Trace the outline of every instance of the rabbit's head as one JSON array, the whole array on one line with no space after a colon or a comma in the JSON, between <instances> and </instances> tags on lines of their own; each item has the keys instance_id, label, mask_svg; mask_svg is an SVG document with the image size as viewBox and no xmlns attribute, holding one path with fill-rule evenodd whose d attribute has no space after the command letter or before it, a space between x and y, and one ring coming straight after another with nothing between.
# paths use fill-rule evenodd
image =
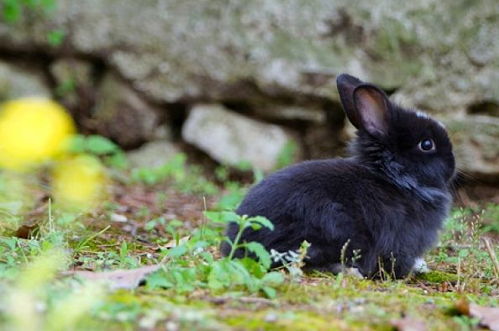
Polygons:
<instances>
[{"instance_id":1,"label":"rabbit's head","mask_svg":"<svg viewBox=\"0 0 499 331\"><path fill-rule=\"evenodd\" d=\"M350 149L351 153L363 164L384 176L398 186L412 190L419 196L425 200L430 201L443 196L442 189L447 188L454 174L455 164L452 146L445 129L442 124L423 113L404 109L392 103L381 89L371 84L363 82L345 73L337 77L337 85L341 100L346 114L351 123L357 128L357 137L353 142Z\"/></svg>"}]
</instances>

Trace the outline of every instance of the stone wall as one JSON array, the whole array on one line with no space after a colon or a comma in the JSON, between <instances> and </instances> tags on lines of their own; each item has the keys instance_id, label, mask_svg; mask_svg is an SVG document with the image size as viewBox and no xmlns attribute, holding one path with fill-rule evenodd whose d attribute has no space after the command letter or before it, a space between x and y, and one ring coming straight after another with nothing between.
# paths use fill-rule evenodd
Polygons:
<instances>
[{"instance_id":1,"label":"stone wall","mask_svg":"<svg viewBox=\"0 0 499 331\"><path fill-rule=\"evenodd\" d=\"M196 146L218 161L233 163L249 160L267 170L275 166L284 147L294 144L299 158L326 157L341 154L346 140L351 136L351 128L345 125L335 86L335 78L338 73L347 72L380 85L400 104L429 111L447 124L456 143L459 166L474 176L488 181L499 182L499 9L496 0L425 0L406 2L395 0L367 1L335 0L257 0L247 1L225 0L143 0L58 0L55 11L26 10L18 22L0 24L0 99L34 94L55 96L68 107L84 132L96 132L110 137L125 148L132 149L149 142L185 141ZM47 36L54 31L61 31L65 36L61 43L55 43ZM254 153L255 146L268 146L265 153Z\"/></svg>"}]
</instances>

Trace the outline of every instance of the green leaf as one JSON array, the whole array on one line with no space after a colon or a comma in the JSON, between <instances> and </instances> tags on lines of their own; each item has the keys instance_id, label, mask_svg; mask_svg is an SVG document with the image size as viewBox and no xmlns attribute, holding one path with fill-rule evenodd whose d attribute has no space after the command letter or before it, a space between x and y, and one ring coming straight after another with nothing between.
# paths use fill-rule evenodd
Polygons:
<instances>
[{"instance_id":1,"label":"green leaf","mask_svg":"<svg viewBox=\"0 0 499 331\"><path fill-rule=\"evenodd\" d=\"M248 161L244 160L246 161L241 161L237 164L235 166L238 170L243 171L248 171L252 169L253 167L250 161Z\"/></svg>"},{"instance_id":2,"label":"green leaf","mask_svg":"<svg viewBox=\"0 0 499 331\"><path fill-rule=\"evenodd\" d=\"M241 217L236 213L232 211L223 211L222 213L224 222L228 223L231 222L237 222Z\"/></svg>"},{"instance_id":3,"label":"green leaf","mask_svg":"<svg viewBox=\"0 0 499 331\"><path fill-rule=\"evenodd\" d=\"M212 264L210 272L208 278L208 286L212 289L217 289L228 288L232 286L245 285L250 289L252 277L244 267L240 264L238 260L221 259L216 261Z\"/></svg>"},{"instance_id":4,"label":"green leaf","mask_svg":"<svg viewBox=\"0 0 499 331\"><path fill-rule=\"evenodd\" d=\"M107 138L97 135L91 135L86 138L86 147L89 152L98 155L110 154L115 152L119 150L118 146Z\"/></svg>"},{"instance_id":5,"label":"green leaf","mask_svg":"<svg viewBox=\"0 0 499 331\"><path fill-rule=\"evenodd\" d=\"M174 284L170 281L167 278L164 271L160 271L153 273L146 278L146 286L151 289L164 288L170 288L174 287Z\"/></svg>"},{"instance_id":6,"label":"green leaf","mask_svg":"<svg viewBox=\"0 0 499 331\"><path fill-rule=\"evenodd\" d=\"M245 285L247 289L251 292L255 292L259 290L261 283L259 278L253 277L250 273L245 267L243 263L238 258L233 260L227 260L229 267L231 278L231 284L238 285Z\"/></svg>"},{"instance_id":7,"label":"green leaf","mask_svg":"<svg viewBox=\"0 0 499 331\"><path fill-rule=\"evenodd\" d=\"M106 164L119 169L125 169L128 165L128 160L125 153L121 151L116 151L115 153L110 156L106 157L105 160Z\"/></svg>"},{"instance_id":8,"label":"green leaf","mask_svg":"<svg viewBox=\"0 0 499 331\"><path fill-rule=\"evenodd\" d=\"M187 249L184 244L170 249L168 252L167 256L174 258L176 258L182 256L186 253L187 253Z\"/></svg>"},{"instance_id":9,"label":"green leaf","mask_svg":"<svg viewBox=\"0 0 499 331\"><path fill-rule=\"evenodd\" d=\"M150 231L154 229L157 223L157 221L155 220L150 220L152 221L148 221L145 225L144 228L146 231Z\"/></svg>"},{"instance_id":10,"label":"green leaf","mask_svg":"<svg viewBox=\"0 0 499 331\"><path fill-rule=\"evenodd\" d=\"M86 152L86 137L82 135L76 135L72 137L70 143L70 150L75 153L81 153Z\"/></svg>"},{"instance_id":11,"label":"green leaf","mask_svg":"<svg viewBox=\"0 0 499 331\"><path fill-rule=\"evenodd\" d=\"M205 211L204 214L210 221L217 223L221 223L225 224L231 222L237 222L241 217L234 212L232 211L224 211L220 212L216 211Z\"/></svg>"},{"instance_id":12,"label":"green leaf","mask_svg":"<svg viewBox=\"0 0 499 331\"><path fill-rule=\"evenodd\" d=\"M266 274L267 270L267 269L262 266L259 262L254 259L247 257L238 260L251 275L255 277L260 279L261 278Z\"/></svg>"},{"instance_id":13,"label":"green leaf","mask_svg":"<svg viewBox=\"0 0 499 331\"><path fill-rule=\"evenodd\" d=\"M194 244L192 248L195 250L202 249L206 248L210 246L210 243L206 241L202 240L198 241L194 241Z\"/></svg>"},{"instance_id":14,"label":"green leaf","mask_svg":"<svg viewBox=\"0 0 499 331\"><path fill-rule=\"evenodd\" d=\"M226 260L219 260L212 264L211 270L208 276L208 287L215 290L224 288L230 285L230 277L228 277L229 269L228 271Z\"/></svg>"},{"instance_id":15,"label":"green leaf","mask_svg":"<svg viewBox=\"0 0 499 331\"><path fill-rule=\"evenodd\" d=\"M262 290L267 297L271 299L276 297L276 290L273 288L266 286L262 288Z\"/></svg>"},{"instance_id":16,"label":"green leaf","mask_svg":"<svg viewBox=\"0 0 499 331\"><path fill-rule=\"evenodd\" d=\"M14 23L18 21L20 19L22 11L22 7L19 1L17 0L4 0L3 3L3 16L6 22L9 23Z\"/></svg>"},{"instance_id":17,"label":"green leaf","mask_svg":"<svg viewBox=\"0 0 499 331\"><path fill-rule=\"evenodd\" d=\"M259 261L262 265L264 267L267 269L270 267L271 263L271 258L269 253L263 245L257 242L249 242L251 243L244 244L245 248L256 255Z\"/></svg>"},{"instance_id":18,"label":"green leaf","mask_svg":"<svg viewBox=\"0 0 499 331\"><path fill-rule=\"evenodd\" d=\"M213 222L218 223L225 223L223 220L221 212L215 211L204 211L203 213L206 218Z\"/></svg>"},{"instance_id":19,"label":"green leaf","mask_svg":"<svg viewBox=\"0 0 499 331\"><path fill-rule=\"evenodd\" d=\"M63 81L56 86L55 91L56 96L61 97L63 97L75 91L77 84L76 80L74 78L70 78Z\"/></svg>"},{"instance_id":20,"label":"green leaf","mask_svg":"<svg viewBox=\"0 0 499 331\"><path fill-rule=\"evenodd\" d=\"M123 241L120 248L120 256L121 258L125 258L128 254L128 246L126 242L124 241Z\"/></svg>"},{"instance_id":21,"label":"green leaf","mask_svg":"<svg viewBox=\"0 0 499 331\"><path fill-rule=\"evenodd\" d=\"M83 136L85 135L76 135L71 139L70 148L72 152L77 153L88 153L96 155L110 155L123 154L120 148L113 142L107 138L97 135ZM113 160L117 163L122 162L126 162L126 158L122 155L120 160Z\"/></svg>"},{"instance_id":22,"label":"green leaf","mask_svg":"<svg viewBox=\"0 0 499 331\"><path fill-rule=\"evenodd\" d=\"M208 252L203 252L199 254L199 255L203 260L209 264L215 263L214 262L215 260L212 254Z\"/></svg>"},{"instance_id":23,"label":"green leaf","mask_svg":"<svg viewBox=\"0 0 499 331\"><path fill-rule=\"evenodd\" d=\"M256 231L261 229L262 227L263 226L257 223L249 223L249 227L250 226L252 230Z\"/></svg>"},{"instance_id":24,"label":"green leaf","mask_svg":"<svg viewBox=\"0 0 499 331\"><path fill-rule=\"evenodd\" d=\"M271 221L264 217L260 216L255 216L257 217L251 217L249 220L252 222L250 223L255 223L267 228L271 230L274 230L274 226Z\"/></svg>"},{"instance_id":25,"label":"green leaf","mask_svg":"<svg viewBox=\"0 0 499 331\"><path fill-rule=\"evenodd\" d=\"M192 292L195 288L197 281L196 268L185 268L171 269L169 276L169 280L171 277L174 282L174 286L176 290L181 293Z\"/></svg>"},{"instance_id":26,"label":"green leaf","mask_svg":"<svg viewBox=\"0 0 499 331\"><path fill-rule=\"evenodd\" d=\"M262 279L262 280L265 285L276 286L282 284L284 281L284 277L282 273L277 271L272 271L274 272L267 273Z\"/></svg>"},{"instance_id":27,"label":"green leaf","mask_svg":"<svg viewBox=\"0 0 499 331\"><path fill-rule=\"evenodd\" d=\"M133 169L131 175L133 180L138 181L144 182L146 184L150 185L154 184L160 180L160 177L157 173L157 172L152 169L143 168L139 168L137 169Z\"/></svg>"},{"instance_id":28,"label":"green leaf","mask_svg":"<svg viewBox=\"0 0 499 331\"><path fill-rule=\"evenodd\" d=\"M217 202L217 207L221 209L235 209L240 203L244 197L245 193L245 190L237 188L239 189L235 190L229 190L229 192L223 195L221 199Z\"/></svg>"},{"instance_id":29,"label":"green leaf","mask_svg":"<svg viewBox=\"0 0 499 331\"><path fill-rule=\"evenodd\" d=\"M58 46L62 44L66 35L65 31L60 29L50 31L47 35L47 39L48 43L52 46Z\"/></svg>"}]
</instances>

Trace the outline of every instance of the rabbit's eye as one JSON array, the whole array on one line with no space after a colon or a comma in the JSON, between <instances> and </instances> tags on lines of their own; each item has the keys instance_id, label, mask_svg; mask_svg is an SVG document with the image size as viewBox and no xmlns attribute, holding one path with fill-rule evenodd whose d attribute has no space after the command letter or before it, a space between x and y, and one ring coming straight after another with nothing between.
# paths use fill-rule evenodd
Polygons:
<instances>
[{"instance_id":1,"label":"rabbit's eye","mask_svg":"<svg viewBox=\"0 0 499 331\"><path fill-rule=\"evenodd\" d=\"M418 147L421 151L425 152L429 152L435 150L435 145L432 139L425 139L421 141L420 141L418 145Z\"/></svg>"}]
</instances>

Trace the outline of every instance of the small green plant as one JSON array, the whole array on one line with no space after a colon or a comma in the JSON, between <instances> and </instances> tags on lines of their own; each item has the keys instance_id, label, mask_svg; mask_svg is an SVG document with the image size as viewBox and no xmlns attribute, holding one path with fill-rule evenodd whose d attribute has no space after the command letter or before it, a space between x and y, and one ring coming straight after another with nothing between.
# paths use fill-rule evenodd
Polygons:
<instances>
[{"instance_id":1,"label":"small green plant","mask_svg":"<svg viewBox=\"0 0 499 331\"><path fill-rule=\"evenodd\" d=\"M3 17L6 22L11 23L15 23L19 21L25 11L29 10L41 12L44 14L48 14L56 8L56 0L3 0L0 2L3 6Z\"/></svg>"},{"instance_id":2,"label":"small green plant","mask_svg":"<svg viewBox=\"0 0 499 331\"><path fill-rule=\"evenodd\" d=\"M66 35L66 33L64 30L60 29L54 29L56 30L51 30L47 35L47 40L50 45L55 47L61 45L63 42Z\"/></svg>"},{"instance_id":3,"label":"small green plant","mask_svg":"<svg viewBox=\"0 0 499 331\"><path fill-rule=\"evenodd\" d=\"M87 153L101 157L107 165L113 166L119 168L125 168L127 164L126 156L119 146L107 138L99 135L90 135L86 136L82 135L77 135L71 140L70 151L74 153Z\"/></svg>"},{"instance_id":4,"label":"small green plant","mask_svg":"<svg viewBox=\"0 0 499 331\"><path fill-rule=\"evenodd\" d=\"M486 232L492 232L499 233L499 204L492 204L492 203L487 205L483 212L482 218L484 219L485 225L483 230Z\"/></svg>"},{"instance_id":5,"label":"small green plant","mask_svg":"<svg viewBox=\"0 0 499 331\"><path fill-rule=\"evenodd\" d=\"M76 80L74 78L70 78L61 82L56 86L55 91L55 95L58 97L63 97L74 92L76 90L77 84Z\"/></svg>"},{"instance_id":6,"label":"small green plant","mask_svg":"<svg viewBox=\"0 0 499 331\"><path fill-rule=\"evenodd\" d=\"M487 229L484 226L484 216L487 211L476 210L469 208L459 208L454 210L444 224L444 230L440 238L440 244L433 257L435 262L441 264L446 265L457 274L457 286L459 285L461 291L464 291L464 287L477 287L484 291L487 285L482 285L476 280L481 280L485 283L493 279L495 271L493 258L486 248L484 241L480 239Z\"/></svg>"},{"instance_id":7,"label":"small green plant","mask_svg":"<svg viewBox=\"0 0 499 331\"><path fill-rule=\"evenodd\" d=\"M265 228L273 229L271 222L262 217L254 217L240 216L233 212L224 211L222 212L205 212L207 218L212 221L213 225L226 225L229 221L239 224L240 230L233 241L220 235L220 230L213 229L206 226L195 231L191 239L186 243L168 250L165 253L166 266L163 271L150 276L148 280L148 286L154 288L158 287L171 288L179 292L187 292L199 288L207 288L215 292L222 291L244 289L253 293L261 291L268 297L275 297L276 293L275 287L282 283L284 278L280 272L274 271L269 272L271 261L270 255L261 244L254 242L241 242L241 236L243 231L248 228L257 229ZM228 242L231 248L229 255L217 260L207 248L214 245L219 245L222 240ZM238 259L233 258L238 250L244 250L253 255L256 259L245 257Z\"/></svg>"},{"instance_id":8,"label":"small green plant","mask_svg":"<svg viewBox=\"0 0 499 331\"><path fill-rule=\"evenodd\" d=\"M133 169L132 174L132 179L139 182L142 182L148 185L153 185L158 183L164 180L171 178L177 181L182 180L186 175L185 170L186 160L187 158L185 154L180 153L175 155L167 162L161 166L153 168L146 167Z\"/></svg>"},{"instance_id":9,"label":"small green plant","mask_svg":"<svg viewBox=\"0 0 499 331\"><path fill-rule=\"evenodd\" d=\"M225 241L230 245L231 249L228 256L231 260L238 250L245 250L256 255L262 265L269 269L271 261L270 255L264 247L260 243L254 242L241 242L241 237L244 231L251 228L253 230L259 230L264 227L270 230L274 229L273 225L269 220L264 217L259 216L253 217L249 217L246 215L241 216L233 212L227 211L221 212L205 212L205 215L214 222L220 222L227 225L230 221L238 225L238 232L233 240L226 238Z\"/></svg>"},{"instance_id":10,"label":"small green plant","mask_svg":"<svg viewBox=\"0 0 499 331\"><path fill-rule=\"evenodd\" d=\"M132 181L141 182L147 185L154 185L170 179L178 190L187 193L201 193L211 195L218 192L218 187L203 176L201 167L187 164L187 156L181 152L175 155L167 162L161 166L152 168L148 167L136 168L132 170Z\"/></svg>"},{"instance_id":11,"label":"small green plant","mask_svg":"<svg viewBox=\"0 0 499 331\"><path fill-rule=\"evenodd\" d=\"M291 280L297 282L301 280L304 275L302 269L305 264L305 260L310 244L310 243L304 240L297 251L279 252L273 249L270 251L272 262L281 264L284 269L289 273Z\"/></svg>"},{"instance_id":12,"label":"small green plant","mask_svg":"<svg viewBox=\"0 0 499 331\"><path fill-rule=\"evenodd\" d=\"M130 253L130 249L132 245L124 241L123 241L120 246L120 247L119 251L117 255L118 265L119 268L129 269L130 268L136 268L140 266L140 261Z\"/></svg>"},{"instance_id":13,"label":"small green plant","mask_svg":"<svg viewBox=\"0 0 499 331\"><path fill-rule=\"evenodd\" d=\"M175 246L178 246L180 244L181 234L179 230L184 224L182 221L175 219L168 221L163 217L159 217L149 221L145 224L144 229L151 232L161 227L166 233L170 235L170 238L161 238L163 242L170 242L170 240L175 240Z\"/></svg>"},{"instance_id":14,"label":"small green plant","mask_svg":"<svg viewBox=\"0 0 499 331\"><path fill-rule=\"evenodd\" d=\"M42 17L48 17L56 9L57 5L56 0L0 0L0 6L3 18L8 24L15 24L19 22L23 16L28 16L28 14L36 14ZM65 31L61 29L53 29L48 31L46 36L48 44L55 47L61 45L66 35Z\"/></svg>"}]
</instances>

